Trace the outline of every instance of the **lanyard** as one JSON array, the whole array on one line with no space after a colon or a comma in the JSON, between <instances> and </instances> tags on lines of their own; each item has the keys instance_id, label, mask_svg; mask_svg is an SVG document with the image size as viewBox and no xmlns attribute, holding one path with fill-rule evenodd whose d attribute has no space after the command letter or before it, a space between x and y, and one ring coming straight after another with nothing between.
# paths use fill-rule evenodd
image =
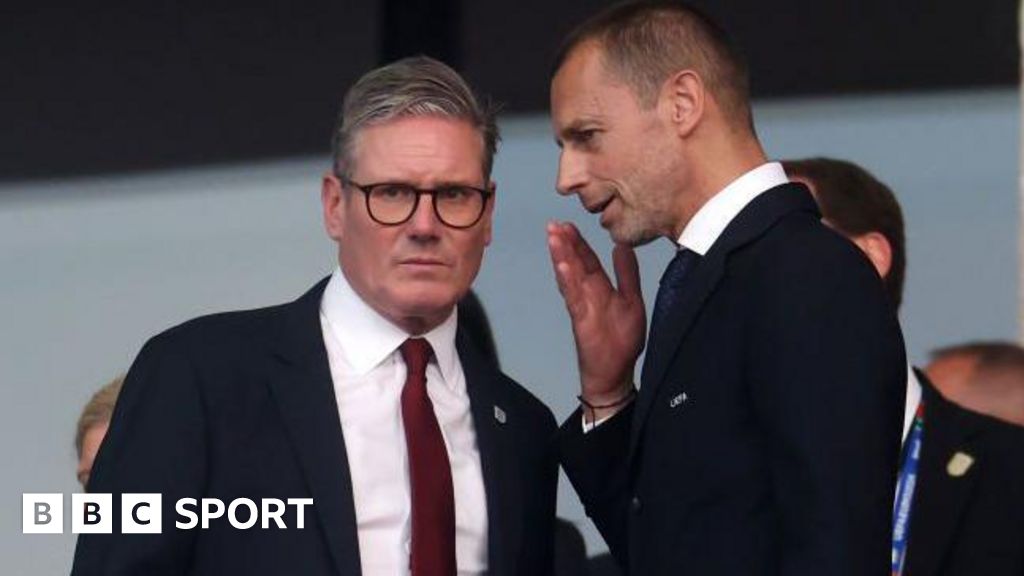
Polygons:
<instances>
[{"instance_id":1,"label":"lanyard","mask_svg":"<svg viewBox=\"0 0 1024 576\"><path fill-rule=\"evenodd\" d=\"M903 572L906 556L906 550L909 539L910 520L911 510L917 477L917 471L920 455L924 423L923 402L918 407L905 447L903 462L900 470L896 495L896 506L894 511L893 530L891 576L900 576Z\"/></svg>"}]
</instances>

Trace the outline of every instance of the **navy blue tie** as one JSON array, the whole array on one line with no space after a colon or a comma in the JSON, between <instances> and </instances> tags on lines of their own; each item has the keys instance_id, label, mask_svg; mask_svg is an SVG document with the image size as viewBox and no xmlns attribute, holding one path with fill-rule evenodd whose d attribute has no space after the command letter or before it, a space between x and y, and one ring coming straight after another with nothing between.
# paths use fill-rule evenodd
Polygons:
<instances>
[{"instance_id":1,"label":"navy blue tie","mask_svg":"<svg viewBox=\"0 0 1024 576\"><path fill-rule=\"evenodd\" d=\"M678 251L666 269L661 278L652 315L652 323L651 334L653 335L677 301L683 290L685 278L701 258L696 252L685 248Z\"/></svg>"}]
</instances>

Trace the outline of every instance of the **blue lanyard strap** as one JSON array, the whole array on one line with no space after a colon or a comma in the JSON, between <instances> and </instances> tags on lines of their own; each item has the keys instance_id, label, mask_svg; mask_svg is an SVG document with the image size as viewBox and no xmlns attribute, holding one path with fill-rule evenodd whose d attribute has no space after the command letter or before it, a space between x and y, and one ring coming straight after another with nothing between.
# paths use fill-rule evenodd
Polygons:
<instances>
[{"instance_id":1,"label":"blue lanyard strap","mask_svg":"<svg viewBox=\"0 0 1024 576\"><path fill-rule=\"evenodd\" d=\"M912 427L905 445L903 462L900 470L897 488L893 524L892 557L891 576L900 576L903 572L906 556L907 543L909 539L911 511L916 484L918 464L920 457L924 423L923 404L918 407Z\"/></svg>"}]
</instances>

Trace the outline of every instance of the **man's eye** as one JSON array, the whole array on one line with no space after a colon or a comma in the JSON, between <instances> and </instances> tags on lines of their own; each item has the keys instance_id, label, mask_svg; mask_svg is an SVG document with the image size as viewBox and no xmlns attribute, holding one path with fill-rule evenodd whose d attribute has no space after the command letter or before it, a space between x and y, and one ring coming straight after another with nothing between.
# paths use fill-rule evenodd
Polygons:
<instances>
[{"instance_id":1,"label":"man's eye","mask_svg":"<svg viewBox=\"0 0 1024 576\"><path fill-rule=\"evenodd\" d=\"M598 134L598 130L594 129L586 129L584 130L580 130L575 134L575 138L576 143L581 144L592 144L596 138Z\"/></svg>"},{"instance_id":2,"label":"man's eye","mask_svg":"<svg viewBox=\"0 0 1024 576\"><path fill-rule=\"evenodd\" d=\"M383 199L389 199L391 200L403 198L413 193L408 186L398 185L382 185L374 188L373 195Z\"/></svg>"},{"instance_id":3,"label":"man's eye","mask_svg":"<svg viewBox=\"0 0 1024 576\"><path fill-rule=\"evenodd\" d=\"M441 200L458 202L468 200L474 192L468 188L456 187L451 187L447 188L444 188L437 190L437 195Z\"/></svg>"}]
</instances>

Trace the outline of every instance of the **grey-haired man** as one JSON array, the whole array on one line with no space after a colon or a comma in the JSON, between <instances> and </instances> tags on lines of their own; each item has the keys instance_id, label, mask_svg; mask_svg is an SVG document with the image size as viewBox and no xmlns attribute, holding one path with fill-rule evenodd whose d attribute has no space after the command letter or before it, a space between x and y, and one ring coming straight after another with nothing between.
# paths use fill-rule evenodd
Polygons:
<instances>
[{"instance_id":1,"label":"grey-haired man","mask_svg":"<svg viewBox=\"0 0 1024 576\"><path fill-rule=\"evenodd\" d=\"M98 493L162 493L163 534L122 536L116 521L113 535L82 535L76 554L74 574L296 574L369 575L541 574L550 573L557 471L549 445L556 423L546 407L484 359L475 341L457 329L456 303L469 289L490 239L495 186L489 175L498 135L494 120L457 73L436 60L421 57L402 60L368 73L348 91L334 138L334 166L322 179L324 226L339 246L339 268L295 302L277 307L205 317L171 329L148 342L129 373L89 487ZM312 498L300 530L289 508L286 527L238 529L222 519L212 520L208 529L177 529L175 503L181 498L260 499Z\"/></svg>"}]
</instances>

